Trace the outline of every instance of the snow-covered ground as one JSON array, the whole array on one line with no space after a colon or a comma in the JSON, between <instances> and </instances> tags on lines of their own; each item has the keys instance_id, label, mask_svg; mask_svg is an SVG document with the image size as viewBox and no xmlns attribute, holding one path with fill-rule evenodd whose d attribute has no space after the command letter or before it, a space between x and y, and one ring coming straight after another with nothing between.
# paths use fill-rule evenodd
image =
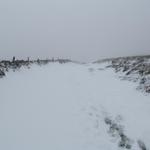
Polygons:
<instances>
[{"instance_id":1,"label":"snow-covered ground","mask_svg":"<svg viewBox=\"0 0 150 150\"><path fill-rule=\"evenodd\" d=\"M135 90L135 83L119 80L117 76L112 69L103 69L106 64L83 64L85 65L69 63L65 64L51 63L45 66L32 66L31 69L22 69L18 72L9 72L6 77L0 79L0 142L0 149L3 150L113 150L126 149L118 146L122 139L119 134L120 130L126 138L124 143L130 144L132 150L140 150L137 141L140 140L144 142L147 148L150 148L150 122L149 118L150 112L150 98ZM113 128L112 124L118 127Z\"/></svg>"}]
</instances>

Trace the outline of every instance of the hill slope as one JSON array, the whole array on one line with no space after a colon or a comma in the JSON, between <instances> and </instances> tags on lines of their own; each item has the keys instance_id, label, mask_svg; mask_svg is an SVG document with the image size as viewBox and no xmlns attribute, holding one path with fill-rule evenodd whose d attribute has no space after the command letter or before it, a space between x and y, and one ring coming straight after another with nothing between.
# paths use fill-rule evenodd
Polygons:
<instances>
[{"instance_id":1,"label":"hill slope","mask_svg":"<svg viewBox=\"0 0 150 150\"><path fill-rule=\"evenodd\" d=\"M150 123L149 119L150 107L150 98L135 90L135 84L131 82L118 80L112 69L104 69L108 65L107 63L97 64L78 64L70 63L64 64L52 63L41 67L33 65L31 70L21 69L18 73L9 72L6 77L0 80L1 101L0 102L0 149L5 150L98 150L102 149L105 150L128 149L138 150L146 148L150 148Z\"/></svg>"}]
</instances>

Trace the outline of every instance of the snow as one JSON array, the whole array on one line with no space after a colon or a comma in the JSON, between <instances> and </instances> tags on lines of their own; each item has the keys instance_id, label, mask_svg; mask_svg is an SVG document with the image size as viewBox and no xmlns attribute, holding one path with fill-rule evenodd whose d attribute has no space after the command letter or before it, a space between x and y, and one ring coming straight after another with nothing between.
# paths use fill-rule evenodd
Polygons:
<instances>
[{"instance_id":1,"label":"snow","mask_svg":"<svg viewBox=\"0 0 150 150\"><path fill-rule=\"evenodd\" d=\"M108 131L109 127L104 121L106 117L116 121L120 125L124 126L124 132L127 137L131 139L132 143L132 150L138 150L137 140L142 140L149 149L150 147L150 123L149 119L150 109L150 104L149 97L135 90L135 83L127 81L121 81L112 69L104 69L106 64L79 64L69 63L65 64L51 63L45 66L39 66L33 65L30 70L25 68L17 72L9 72L6 77L0 80L1 101L0 102L0 149L3 150L100 150L98 149L107 150L113 150L122 149L118 147L119 137L112 137Z\"/></svg>"}]
</instances>

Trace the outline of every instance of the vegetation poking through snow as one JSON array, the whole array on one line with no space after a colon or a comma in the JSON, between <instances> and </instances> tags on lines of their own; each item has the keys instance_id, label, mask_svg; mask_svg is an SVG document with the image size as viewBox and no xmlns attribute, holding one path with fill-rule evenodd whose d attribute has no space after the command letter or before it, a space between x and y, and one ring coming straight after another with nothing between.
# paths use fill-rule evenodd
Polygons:
<instances>
[{"instance_id":1,"label":"vegetation poking through snow","mask_svg":"<svg viewBox=\"0 0 150 150\"><path fill-rule=\"evenodd\" d=\"M122 79L129 80L134 82L138 82L138 86L137 89L139 89L147 93L150 93L150 56L136 56L138 57L133 57L119 58L113 59L109 62L111 62L111 65L107 66L108 68L110 67L114 68L116 73L118 72L122 72L123 73L123 77L120 78Z\"/></svg>"},{"instance_id":2,"label":"vegetation poking through snow","mask_svg":"<svg viewBox=\"0 0 150 150\"><path fill-rule=\"evenodd\" d=\"M57 62L61 64L70 62L74 62L68 59L53 59L55 58L49 59L44 59L30 60L28 57L27 60L16 60L16 59L14 56L13 58L10 62L10 60L4 60L0 61L0 78L4 77L9 70L13 70L14 72L24 66L25 67L27 67L29 69L32 64L36 64L42 66L40 65L45 65L49 63Z\"/></svg>"}]
</instances>

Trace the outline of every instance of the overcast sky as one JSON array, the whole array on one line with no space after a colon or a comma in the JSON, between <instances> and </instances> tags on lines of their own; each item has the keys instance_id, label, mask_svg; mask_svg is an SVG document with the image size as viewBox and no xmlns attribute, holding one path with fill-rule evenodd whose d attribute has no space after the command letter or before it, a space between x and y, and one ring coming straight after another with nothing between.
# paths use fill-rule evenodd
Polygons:
<instances>
[{"instance_id":1,"label":"overcast sky","mask_svg":"<svg viewBox=\"0 0 150 150\"><path fill-rule=\"evenodd\" d=\"M65 57L77 60L88 61L96 60L100 58L121 56L130 55L150 54L150 0L0 0L0 58L9 58L14 55L20 58L29 56L32 57Z\"/></svg>"}]
</instances>

